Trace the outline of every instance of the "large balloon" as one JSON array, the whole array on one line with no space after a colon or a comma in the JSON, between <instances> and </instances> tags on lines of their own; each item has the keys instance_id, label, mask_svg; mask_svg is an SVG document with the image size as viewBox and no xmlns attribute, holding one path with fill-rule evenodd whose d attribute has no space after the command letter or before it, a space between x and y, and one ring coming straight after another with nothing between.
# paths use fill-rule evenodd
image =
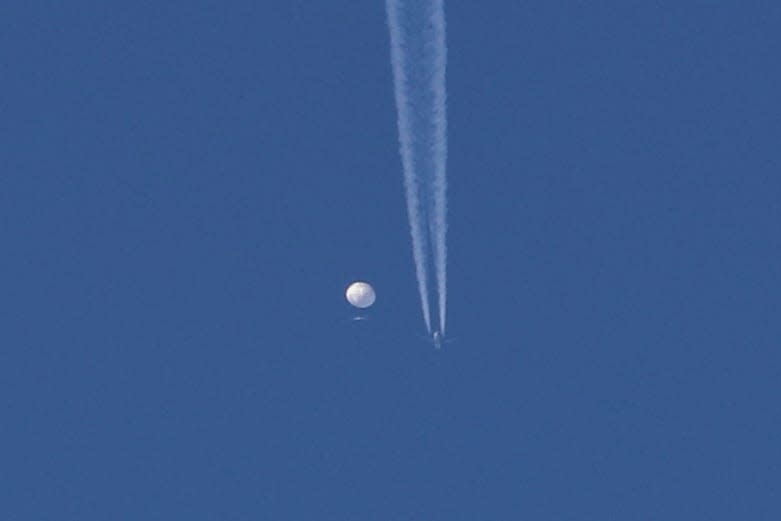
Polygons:
<instances>
[{"instance_id":1,"label":"large balloon","mask_svg":"<svg viewBox=\"0 0 781 521\"><path fill-rule=\"evenodd\" d=\"M350 284L346 290L346 298L351 305L360 308L368 308L375 302L376 298L375 292L371 285L365 282L355 282Z\"/></svg>"}]
</instances>

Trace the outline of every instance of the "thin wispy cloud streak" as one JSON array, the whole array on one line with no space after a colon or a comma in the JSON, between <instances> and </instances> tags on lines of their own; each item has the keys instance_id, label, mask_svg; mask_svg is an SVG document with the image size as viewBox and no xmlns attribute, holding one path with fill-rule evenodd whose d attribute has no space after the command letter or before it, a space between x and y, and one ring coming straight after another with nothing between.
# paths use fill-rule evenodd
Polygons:
<instances>
[{"instance_id":1,"label":"thin wispy cloud streak","mask_svg":"<svg viewBox=\"0 0 781 521\"><path fill-rule=\"evenodd\" d=\"M432 277L436 283L438 314L438 330L444 336L446 319L447 281L446 273L447 259L446 238L447 222L446 185L447 128L445 79L446 65L445 22L443 0L386 0L386 6L390 36L394 91L398 116L398 130L408 214L411 232L413 253L424 321L428 332L432 333L430 288Z\"/></svg>"}]
</instances>

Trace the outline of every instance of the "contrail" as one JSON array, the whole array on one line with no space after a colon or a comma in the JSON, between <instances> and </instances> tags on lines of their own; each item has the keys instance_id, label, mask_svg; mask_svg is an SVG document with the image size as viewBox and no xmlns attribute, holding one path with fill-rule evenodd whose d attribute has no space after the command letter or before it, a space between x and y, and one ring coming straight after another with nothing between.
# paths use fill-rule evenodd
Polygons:
<instances>
[{"instance_id":1,"label":"contrail","mask_svg":"<svg viewBox=\"0 0 781 521\"><path fill-rule=\"evenodd\" d=\"M429 273L433 268L438 292L439 331L444 336L446 315L446 157L447 153L445 72L446 66L445 21L443 0L386 0L386 7L390 36L395 99L397 107L399 140L415 264L424 319L428 333L432 332L430 314Z\"/></svg>"}]
</instances>

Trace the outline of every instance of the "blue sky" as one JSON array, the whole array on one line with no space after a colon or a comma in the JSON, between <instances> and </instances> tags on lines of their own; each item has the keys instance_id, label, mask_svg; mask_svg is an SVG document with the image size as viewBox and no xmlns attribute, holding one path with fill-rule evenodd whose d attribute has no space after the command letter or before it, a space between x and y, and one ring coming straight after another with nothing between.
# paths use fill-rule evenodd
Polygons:
<instances>
[{"instance_id":1,"label":"blue sky","mask_svg":"<svg viewBox=\"0 0 781 521\"><path fill-rule=\"evenodd\" d=\"M11 520L76 519L472 520L479 519L777 519L781 460L779 432L781 197L780 9L774 4L728 2L574 3L496 1L448 3L449 333L457 340L436 353L424 337L405 211L383 3L329 2L69 2L64 5L12 1L0 10L1 213L0 386L2 393L0 518ZM370 280L379 294L368 320L355 323L342 291L354 279Z\"/></svg>"}]
</instances>

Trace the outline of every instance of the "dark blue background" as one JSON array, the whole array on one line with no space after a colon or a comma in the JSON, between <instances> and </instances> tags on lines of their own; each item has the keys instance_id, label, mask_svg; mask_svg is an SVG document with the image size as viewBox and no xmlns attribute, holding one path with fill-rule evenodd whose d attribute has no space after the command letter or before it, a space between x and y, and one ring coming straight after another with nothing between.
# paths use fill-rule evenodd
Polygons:
<instances>
[{"instance_id":1,"label":"dark blue background","mask_svg":"<svg viewBox=\"0 0 781 521\"><path fill-rule=\"evenodd\" d=\"M0 392L0 517L5 520L202 520L778 519L781 476L780 326L781 10L775 2L452 2L448 3L450 334L458 340L437 353L423 336L403 195L383 2L326 2L12 2L0 8L0 238ZM355 323L343 297L345 284L359 277L373 282L379 294L369 320Z\"/></svg>"}]
</instances>

